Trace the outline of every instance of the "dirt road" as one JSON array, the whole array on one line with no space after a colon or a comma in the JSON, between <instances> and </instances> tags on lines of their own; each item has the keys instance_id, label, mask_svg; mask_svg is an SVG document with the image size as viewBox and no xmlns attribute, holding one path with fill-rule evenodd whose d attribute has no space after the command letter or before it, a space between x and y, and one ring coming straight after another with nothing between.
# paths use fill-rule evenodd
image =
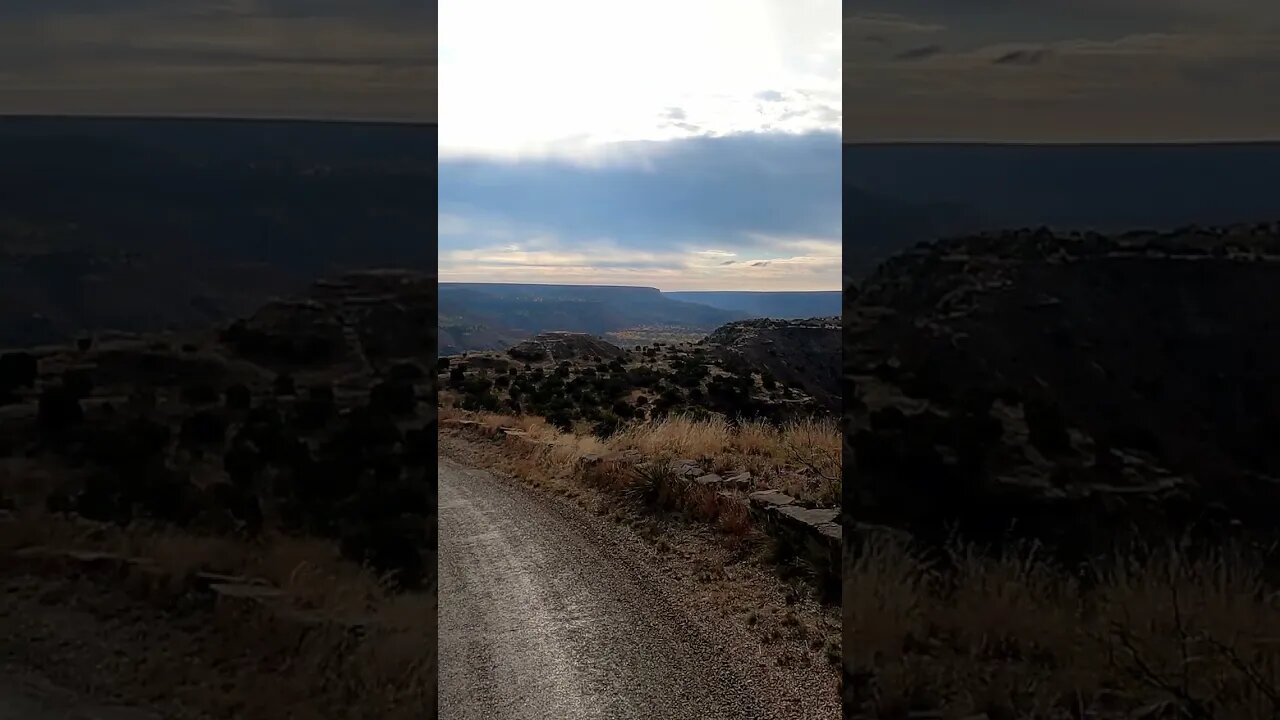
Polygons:
<instances>
[{"instance_id":1,"label":"dirt road","mask_svg":"<svg viewBox=\"0 0 1280 720\"><path fill-rule=\"evenodd\" d=\"M440 719L445 720L564 720L818 718L839 718L839 703L812 668L780 668L770 665L747 632L684 598L694 595L653 563L651 550L627 528L595 516L562 499L545 496L518 484L443 458L439 462L439 654Z\"/></svg>"}]
</instances>

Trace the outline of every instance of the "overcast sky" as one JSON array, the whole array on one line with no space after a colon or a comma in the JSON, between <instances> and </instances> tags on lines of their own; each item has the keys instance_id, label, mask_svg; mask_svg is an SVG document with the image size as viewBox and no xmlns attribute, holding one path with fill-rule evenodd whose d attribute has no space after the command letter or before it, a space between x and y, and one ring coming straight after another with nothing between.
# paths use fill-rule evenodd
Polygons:
<instances>
[{"instance_id":1,"label":"overcast sky","mask_svg":"<svg viewBox=\"0 0 1280 720\"><path fill-rule=\"evenodd\" d=\"M667 289L840 289L840 226L841 30L838 0L655 0L641 4L595 0L445 0L439 8L440 280L647 285Z\"/></svg>"},{"instance_id":2,"label":"overcast sky","mask_svg":"<svg viewBox=\"0 0 1280 720\"><path fill-rule=\"evenodd\" d=\"M1280 2L1260 0L845 0L844 95L851 109L844 122L845 137L852 140L965 139L1008 141L1063 141L1280 139Z\"/></svg>"},{"instance_id":3,"label":"overcast sky","mask_svg":"<svg viewBox=\"0 0 1280 720\"><path fill-rule=\"evenodd\" d=\"M0 0L0 113L180 115L429 121L435 120L435 0Z\"/></svg>"}]
</instances>

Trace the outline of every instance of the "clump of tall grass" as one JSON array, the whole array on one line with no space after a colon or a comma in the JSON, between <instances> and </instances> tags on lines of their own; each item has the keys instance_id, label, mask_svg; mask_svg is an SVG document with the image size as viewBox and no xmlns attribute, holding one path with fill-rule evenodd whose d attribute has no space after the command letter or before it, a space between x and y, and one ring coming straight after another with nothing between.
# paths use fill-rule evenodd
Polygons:
<instances>
[{"instance_id":1,"label":"clump of tall grass","mask_svg":"<svg viewBox=\"0 0 1280 720\"><path fill-rule=\"evenodd\" d=\"M940 709L962 715L985 712L991 717L1131 717L1142 711L1153 717L1272 719L1280 715L1280 593L1264 581L1265 558L1236 544L1194 554L1176 548L1144 549L1116 555L1083 572L1068 571L1030 544L991 554L957 542L942 555L927 556L890 536L870 539L846 559L843 578L843 616L847 699L874 717L896 717L911 710Z\"/></svg>"}]
</instances>

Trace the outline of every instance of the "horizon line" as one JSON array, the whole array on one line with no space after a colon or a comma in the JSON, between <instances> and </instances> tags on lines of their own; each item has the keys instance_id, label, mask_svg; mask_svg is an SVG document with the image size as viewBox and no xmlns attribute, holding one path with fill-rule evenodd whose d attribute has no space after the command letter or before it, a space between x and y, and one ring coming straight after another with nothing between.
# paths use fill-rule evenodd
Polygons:
<instances>
[{"instance_id":1,"label":"horizon line","mask_svg":"<svg viewBox=\"0 0 1280 720\"><path fill-rule=\"evenodd\" d=\"M747 293L821 293L843 292L842 288L822 290L760 290L708 289L667 290L651 285L632 285L542 282L513 282L438 280L437 285L496 285L588 288L650 289L665 293L670 292L724 292Z\"/></svg>"},{"instance_id":2,"label":"horizon line","mask_svg":"<svg viewBox=\"0 0 1280 720\"><path fill-rule=\"evenodd\" d=\"M842 145L868 146L899 146L946 145L969 146L1022 147L1040 147L1051 146L1074 147L1140 146L1159 147L1203 145L1255 145L1280 144L1280 136L1272 139L1232 139L1226 138L1167 140L993 140L973 139L914 139L892 140L856 140L842 139Z\"/></svg>"},{"instance_id":3,"label":"horizon line","mask_svg":"<svg viewBox=\"0 0 1280 720\"><path fill-rule=\"evenodd\" d=\"M372 125L427 126L434 127L438 125L437 120L386 117L382 118L372 117L315 117L309 116L178 113L170 114L134 113L57 113L0 111L0 120L20 119L29 120L121 120L144 121L195 121L236 122L292 123L355 124Z\"/></svg>"}]
</instances>

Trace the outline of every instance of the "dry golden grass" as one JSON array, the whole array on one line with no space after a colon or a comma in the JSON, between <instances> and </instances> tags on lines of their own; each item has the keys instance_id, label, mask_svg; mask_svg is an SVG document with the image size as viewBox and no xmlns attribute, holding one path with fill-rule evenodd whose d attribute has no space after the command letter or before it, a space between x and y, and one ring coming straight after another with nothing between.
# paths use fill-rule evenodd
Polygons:
<instances>
[{"instance_id":1,"label":"dry golden grass","mask_svg":"<svg viewBox=\"0 0 1280 720\"><path fill-rule=\"evenodd\" d=\"M748 510L740 504L722 504L716 522L718 528L730 536L744 536L749 532L752 526L752 519Z\"/></svg>"},{"instance_id":2,"label":"dry golden grass","mask_svg":"<svg viewBox=\"0 0 1280 720\"><path fill-rule=\"evenodd\" d=\"M649 422L632 423L610 438L610 445L617 450L635 449L645 456L654 459L672 459L677 458L710 459L722 454L732 448L732 433L727 423L721 418L695 419L680 415L676 415Z\"/></svg>"},{"instance_id":3,"label":"dry golden grass","mask_svg":"<svg viewBox=\"0 0 1280 720\"><path fill-rule=\"evenodd\" d=\"M825 477L836 477L840 476L843 437L837 423L832 419L807 419L785 423L782 429L781 438L783 457L792 462L798 462Z\"/></svg>"},{"instance_id":4,"label":"dry golden grass","mask_svg":"<svg viewBox=\"0 0 1280 720\"><path fill-rule=\"evenodd\" d=\"M305 702L311 695L352 707L379 708L379 717L414 718L434 692L435 598L433 593L396 594L373 572L343 559L333 542L269 534L252 543L226 537L196 535L177 530L137 525L124 528L30 511L6 521L0 534L0 554L31 546L103 552L149 559L161 568L171 587L182 587L182 580L201 570L262 579L286 591L293 607L337 622L331 632L311 632L299 643L296 632L269 615L218 617L217 646L204 646L208 661L242 657L249 649L266 657L288 658L281 677L272 677L289 685L289 703ZM368 622L375 629L357 643L340 628L350 621ZM241 693L254 697L253 688L239 687Z\"/></svg>"},{"instance_id":5,"label":"dry golden grass","mask_svg":"<svg viewBox=\"0 0 1280 720\"><path fill-rule=\"evenodd\" d=\"M562 432L538 416L516 416L486 412L467 412L451 407L441 407L441 421L466 419L477 423L496 437L500 428L517 428L546 446L513 449L517 474L540 483L562 483L572 478L572 471L584 456L602 456L630 451L652 461L694 460L713 472L725 473L750 471L757 487L781 490L796 497L831 506L841 502L841 465L842 437L837 422L831 419L808 419L789 421L780 427L757 421L733 425L719 417L703 418L675 415L651 421L634 421L612 436L603 440L586 432Z\"/></svg>"},{"instance_id":6,"label":"dry golden grass","mask_svg":"<svg viewBox=\"0 0 1280 720\"><path fill-rule=\"evenodd\" d=\"M607 440L588 434L563 432L539 417L451 411L451 417L475 422L492 437L500 437L499 428L515 428L523 431L524 437L506 441L499 466L536 486L552 487L571 494L584 486L643 500L668 510L679 510L714 525L731 537L745 537L753 528L750 513L738 503L730 502L712 490L680 481L669 466L676 459L692 459L715 472L751 471L757 486L794 491L800 496L839 502L838 472L831 479L814 475L808 465L828 469L836 463L841 446L834 422L808 421L791 423L780 428L761 423L748 423L735 427L720 419L697 419L677 415L651 422L633 422ZM629 451L650 462L650 469L638 473L633 464L612 459ZM805 459L803 463L794 462L797 456Z\"/></svg>"},{"instance_id":7,"label":"dry golden grass","mask_svg":"<svg viewBox=\"0 0 1280 720\"><path fill-rule=\"evenodd\" d=\"M733 450L745 455L773 456L778 454L779 446L779 434L777 429L768 423L761 421L748 421L740 423L733 435L731 446Z\"/></svg>"},{"instance_id":8,"label":"dry golden grass","mask_svg":"<svg viewBox=\"0 0 1280 720\"><path fill-rule=\"evenodd\" d=\"M1167 702L1165 717L1262 719L1278 717L1280 702L1280 595L1262 580L1262 563L1254 554L1233 548L1192 558L1173 550L1141 553L1096 569L1089 588L1028 547L993 558L966 548L953 549L945 571L890 538L873 542L844 568L844 642L850 686L845 691L871 717L899 717L909 710L941 708L954 717L983 712L994 718L1132 717L1137 709Z\"/></svg>"},{"instance_id":9,"label":"dry golden grass","mask_svg":"<svg viewBox=\"0 0 1280 720\"><path fill-rule=\"evenodd\" d=\"M842 438L837 422L829 419L806 419L787 422L779 428L763 422L748 422L733 426L719 418L697 419L676 415L652 422L634 423L609 439L607 445L613 451L636 450L646 457L657 459L687 458L706 463L716 472L750 471L763 486L784 491L799 497L829 504L838 504L841 493L840 471Z\"/></svg>"}]
</instances>

